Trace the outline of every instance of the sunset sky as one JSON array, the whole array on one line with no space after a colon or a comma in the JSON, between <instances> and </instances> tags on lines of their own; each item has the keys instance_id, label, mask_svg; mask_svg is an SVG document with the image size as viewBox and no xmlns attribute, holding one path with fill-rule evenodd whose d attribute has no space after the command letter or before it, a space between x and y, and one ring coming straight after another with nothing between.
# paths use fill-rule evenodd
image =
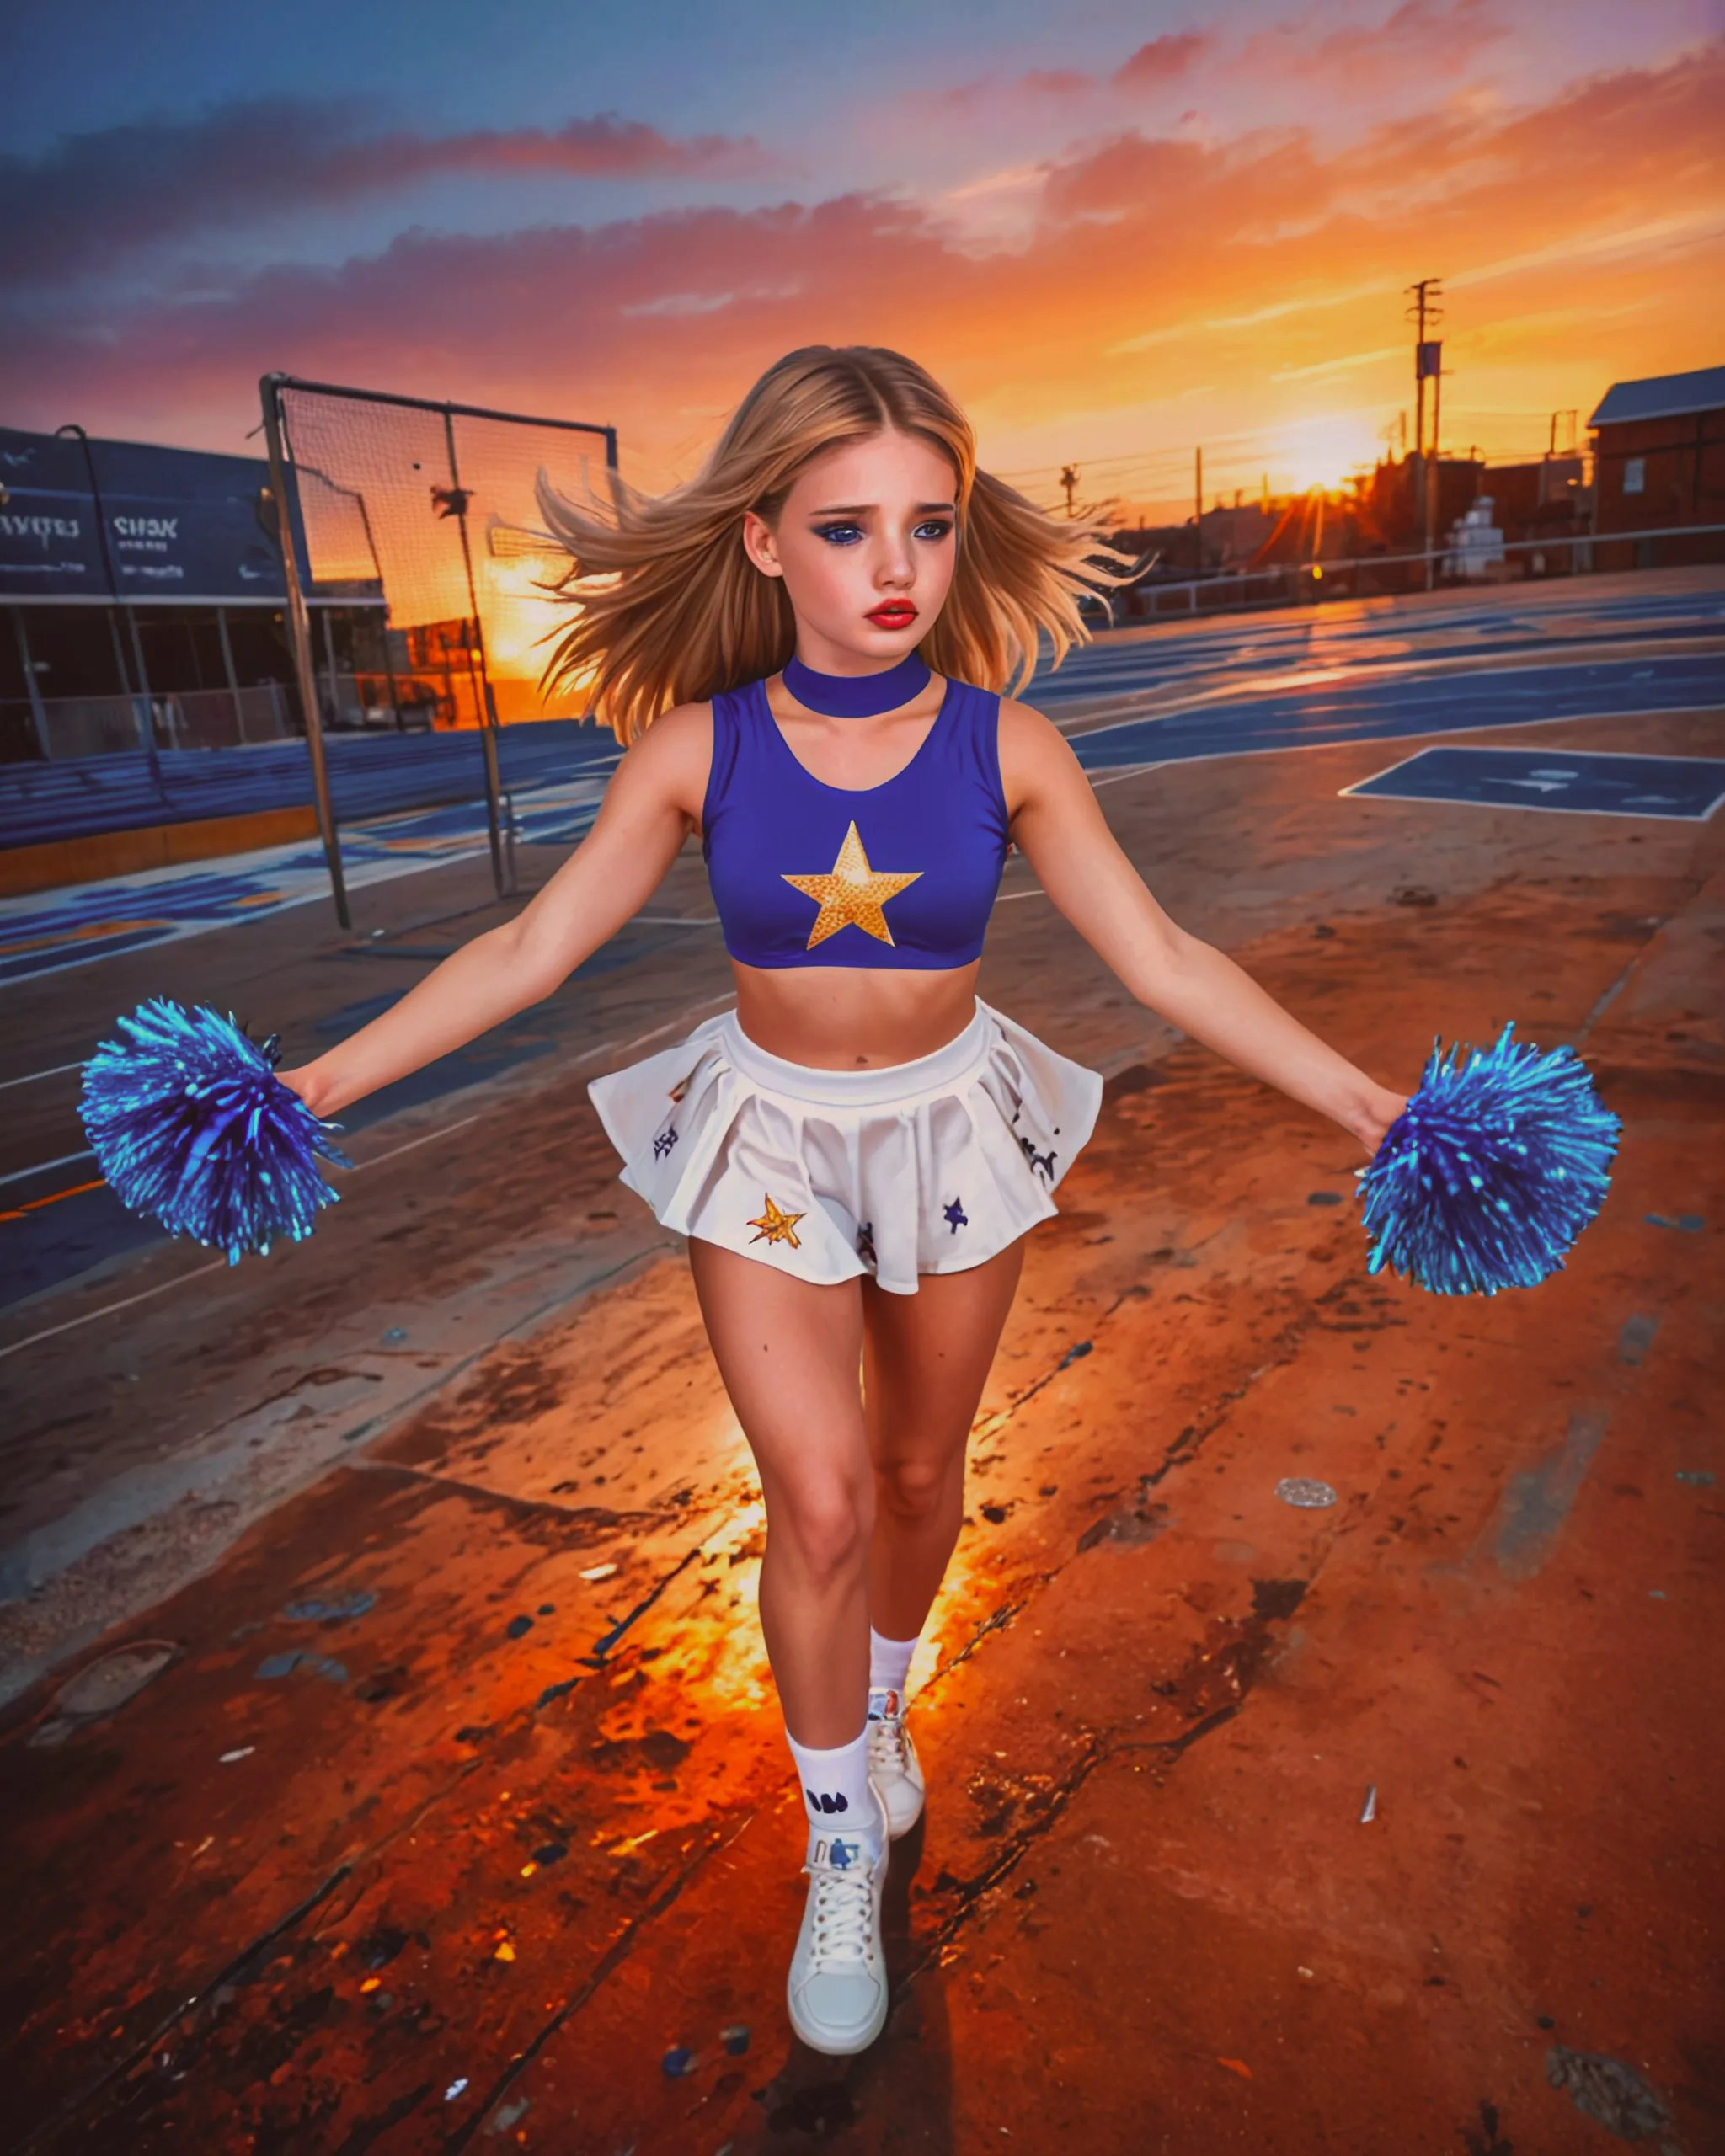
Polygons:
<instances>
[{"instance_id":1,"label":"sunset sky","mask_svg":"<svg viewBox=\"0 0 1725 2156\"><path fill-rule=\"evenodd\" d=\"M863 341L900 346L932 368L971 410L987 463L1048 499L1060 462L1080 464L1083 497L1184 507L1199 442L1213 493L1327 481L1372 458L1413 395L1402 287L1424 274L1446 279L1445 441L1503 456L1543 449L1552 410L1589 411L1612 380L1725 361L1725 0L1242 0L888 1L838 9L791 0L626 8L318 0L268 11L218 0L12 0L5 33L8 152L0 158L0 421L237 450L257 419L255 379L265 368L617 424L627 475L651 488L686 474L759 368L798 343Z\"/></svg>"}]
</instances>

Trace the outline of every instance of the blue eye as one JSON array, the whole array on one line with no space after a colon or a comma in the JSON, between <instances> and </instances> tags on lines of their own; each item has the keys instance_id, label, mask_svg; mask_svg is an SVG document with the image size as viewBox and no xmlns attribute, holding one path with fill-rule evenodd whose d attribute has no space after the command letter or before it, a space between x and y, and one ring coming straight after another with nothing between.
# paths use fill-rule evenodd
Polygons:
<instances>
[{"instance_id":1,"label":"blue eye","mask_svg":"<svg viewBox=\"0 0 1725 2156\"><path fill-rule=\"evenodd\" d=\"M848 545L862 536L861 528L854 524L835 524L817 528L818 536L835 544Z\"/></svg>"},{"instance_id":2,"label":"blue eye","mask_svg":"<svg viewBox=\"0 0 1725 2156\"><path fill-rule=\"evenodd\" d=\"M949 520L937 519L928 520L916 527L914 536L936 542L943 541L952 532L953 526Z\"/></svg>"}]
</instances>

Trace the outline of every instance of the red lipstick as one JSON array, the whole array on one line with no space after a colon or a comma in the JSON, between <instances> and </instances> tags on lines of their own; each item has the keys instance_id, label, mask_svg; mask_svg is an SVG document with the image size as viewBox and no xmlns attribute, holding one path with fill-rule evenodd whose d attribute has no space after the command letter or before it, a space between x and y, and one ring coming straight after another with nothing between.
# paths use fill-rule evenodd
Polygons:
<instances>
[{"instance_id":1,"label":"red lipstick","mask_svg":"<svg viewBox=\"0 0 1725 2156\"><path fill-rule=\"evenodd\" d=\"M899 628L907 626L916 619L917 611L908 600L887 601L870 611L866 618L883 627Z\"/></svg>"}]
</instances>

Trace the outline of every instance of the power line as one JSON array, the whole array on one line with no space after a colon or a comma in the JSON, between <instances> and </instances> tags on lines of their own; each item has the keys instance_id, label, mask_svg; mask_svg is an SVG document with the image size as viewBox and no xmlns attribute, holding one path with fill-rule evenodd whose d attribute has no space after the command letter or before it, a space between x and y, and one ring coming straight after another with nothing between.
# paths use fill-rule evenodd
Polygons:
<instances>
[{"instance_id":1,"label":"power line","mask_svg":"<svg viewBox=\"0 0 1725 2156\"><path fill-rule=\"evenodd\" d=\"M1206 452L1222 451L1211 460L1217 467L1258 467L1298 447L1298 436L1309 428L1348 419L1375 418L1394 408L1383 403L1324 411L1308 419L1285 422L1282 425L1205 435ZM1151 471L1164 467L1175 473L1184 473L1191 452L1184 444L1155 449L1085 460L1085 467L1092 472ZM998 478L1010 482L1044 481L1060 486L1064 466L1055 460L1034 467L988 468ZM1546 413L1523 415L1546 419ZM1232 457L1226 452L1234 445Z\"/></svg>"}]
</instances>

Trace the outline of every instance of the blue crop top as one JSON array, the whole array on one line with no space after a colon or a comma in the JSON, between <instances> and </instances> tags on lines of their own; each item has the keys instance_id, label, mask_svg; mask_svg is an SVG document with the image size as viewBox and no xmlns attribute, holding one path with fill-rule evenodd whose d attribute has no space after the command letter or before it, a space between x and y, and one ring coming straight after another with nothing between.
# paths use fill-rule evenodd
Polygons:
<instances>
[{"instance_id":1,"label":"blue crop top","mask_svg":"<svg viewBox=\"0 0 1725 2156\"><path fill-rule=\"evenodd\" d=\"M806 771L783 738L760 681L713 698L713 752L702 817L703 849L728 953L740 963L765 969L815 966L932 970L961 968L980 958L1007 847L1008 819L999 770L998 696L949 680L935 722L911 761L884 784L862 791L830 787Z\"/></svg>"}]
</instances>

